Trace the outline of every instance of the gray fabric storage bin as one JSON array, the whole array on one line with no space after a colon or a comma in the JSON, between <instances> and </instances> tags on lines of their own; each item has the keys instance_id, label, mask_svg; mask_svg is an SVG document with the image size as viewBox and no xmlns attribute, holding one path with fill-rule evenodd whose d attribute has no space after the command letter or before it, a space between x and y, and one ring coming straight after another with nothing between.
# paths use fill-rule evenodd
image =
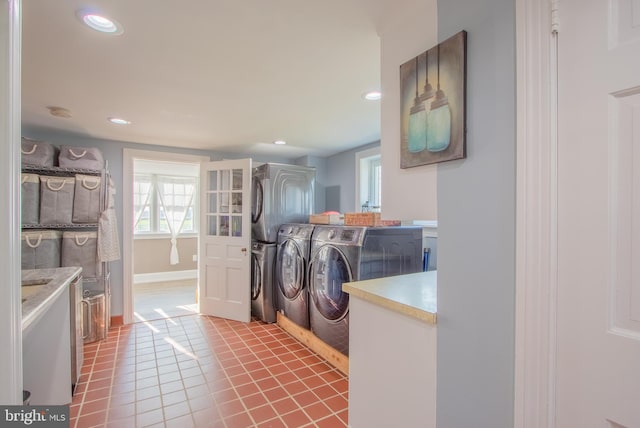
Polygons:
<instances>
[{"instance_id":1,"label":"gray fabric storage bin","mask_svg":"<svg viewBox=\"0 0 640 428\"><path fill-rule=\"evenodd\" d=\"M60 267L61 257L61 238L62 234L60 231L48 230L34 230L22 232L21 243L21 269L36 269L55 268Z\"/></svg>"},{"instance_id":2,"label":"gray fabric storage bin","mask_svg":"<svg viewBox=\"0 0 640 428\"><path fill-rule=\"evenodd\" d=\"M54 165L56 158L56 148L48 142L30 139L22 137L21 146L21 159L22 163L31 165L49 167Z\"/></svg>"},{"instance_id":3,"label":"gray fabric storage bin","mask_svg":"<svg viewBox=\"0 0 640 428\"><path fill-rule=\"evenodd\" d=\"M75 189L73 207L73 214L72 219L74 223L98 223L100 204L100 190L101 178L98 176L93 176L77 174L75 177Z\"/></svg>"},{"instance_id":4,"label":"gray fabric storage bin","mask_svg":"<svg viewBox=\"0 0 640 428\"><path fill-rule=\"evenodd\" d=\"M72 218L73 202L75 186L75 178L71 177L60 177L40 176L40 180L41 184L40 189L41 193L40 200L40 224L67 224L72 223Z\"/></svg>"},{"instance_id":5,"label":"gray fabric storage bin","mask_svg":"<svg viewBox=\"0 0 640 428\"><path fill-rule=\"evenodd\" d=\"M72 146L61 145L59 157L58 158L60 167L79 168L85 169L100 170L104 168L105 164L103 155L100 149L96 148L70 147Z\"/></svg>"},{"instance_id":6,"label":"gray fabric storage bin","mask_svg":"<svg viewBox=\"0 0 640 428\"><path fill-rule=\"evenodd\" d=\"M85 278L92 278L96 277L98 273L97 250L97 231L66 231L62 234L61 267L75 266L82 267L82 276Z\"/></svg>"},{"instance_id":7,"label":"gray fabric storage bin","mask_svg":"<svg viewBox=\"0 0 640 428\"><path fill-rule=\"evenodd\" d=\"M21 216L22 224L30 225L39 223L40 181L38 174L22 173L21 176Z\"/></svg>"}]
</instances>

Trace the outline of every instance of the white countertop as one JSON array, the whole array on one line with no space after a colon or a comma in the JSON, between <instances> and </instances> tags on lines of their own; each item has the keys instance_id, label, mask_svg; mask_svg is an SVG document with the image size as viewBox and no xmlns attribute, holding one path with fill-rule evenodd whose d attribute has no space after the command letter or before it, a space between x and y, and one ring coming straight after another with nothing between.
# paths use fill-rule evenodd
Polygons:
<instances>
[{"instance_id":1,"label":"white countertop","mask_svg":"<svg viewBox=\"0 0 640 428\"><path fill-rule=\"evenodd\" d=\"M343 283L342 289L354 297L360 298L398 312L421 320L431 324L436 324L437 306L437 271L429 271L416 273L347 283Z\"/></svg>"},{"instance_id":2,"label":"white countertop","mask_svg":"<svg viewBox=\"0 0 640 428\"><path fill-rule=\"evenodd\" d=\"M66 267L61 268L22 270L22 283L37 282L44 280L48 280L45 284L35 285L24 285L21 287L22 293L22 298L25 299L22 303L22 327L23 333L32 324L44 314L51 303L59 296L66 291L69 285L73 279L81 274L82 270L80 267Z\"/></svg>"}]
</instances>

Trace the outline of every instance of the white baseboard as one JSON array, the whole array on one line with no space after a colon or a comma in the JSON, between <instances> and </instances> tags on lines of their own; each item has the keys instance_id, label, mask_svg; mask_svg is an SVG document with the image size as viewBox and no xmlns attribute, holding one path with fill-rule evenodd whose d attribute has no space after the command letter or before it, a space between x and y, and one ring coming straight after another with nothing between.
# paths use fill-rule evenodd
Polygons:
<instances>
[{"instance_id":1,"label":"white baseboard","mask_svg":"<svg viewBox=\"0 0 640 428\"><path fill-rule=\"evenodd\" d=\"M164 272L160 272L141 274L134 274L134 284L150 283L154 282L173 281L189 279L197 279L197 270L192 270L174 271Z\"/></svg>"}]
</instances>

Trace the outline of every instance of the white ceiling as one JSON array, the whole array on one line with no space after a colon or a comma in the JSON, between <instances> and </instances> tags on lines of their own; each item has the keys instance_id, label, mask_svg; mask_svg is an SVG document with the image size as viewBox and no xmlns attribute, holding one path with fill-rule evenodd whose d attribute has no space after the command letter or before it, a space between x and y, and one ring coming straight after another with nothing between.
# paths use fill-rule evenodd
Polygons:
<instances>
[{"instance_id":1,"label":"white ceiling","mask_svg":"<svg viewBox=\"0 0 640 428\"><path fill-rule=\"evenodd\" d=\"M378 34L378 22L393 6L393 0L86 0L24 0L23 4L22 101L22 119L24 127L113 140L252 154L271 153L278 156L328 155L380 139L380 102L365 101L361 95L380 86L380 44ZM100 10L123 25L124 33L118 36L101 34L86 27L76 18L75 10L87 6ZM72 118L59 118L49 114L48 106L59 106L71 110ZM124 117L133 123L127 126L113 125L106 120L110 116ZM287 140L287 146L276 146L270 143L277 139Z\"/></svg>"}]
</instances>

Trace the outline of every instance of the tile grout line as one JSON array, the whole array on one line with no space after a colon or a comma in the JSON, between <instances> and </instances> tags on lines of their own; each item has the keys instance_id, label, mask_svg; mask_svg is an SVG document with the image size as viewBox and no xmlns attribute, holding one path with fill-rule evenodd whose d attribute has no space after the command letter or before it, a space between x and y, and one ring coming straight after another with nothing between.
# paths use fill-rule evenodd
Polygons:
<instances>
[{"instance_id":1,"label":"tile grout line","mask_svg":"<svg viewBox=\"0 0 640 428\"><path fill-rule=\"evenodd\" d=\"M218 413L220 416L220 422L227 428L227 424L225 420L225 416L221 411L220 404L214 395L215 392L211 390L207 383L207 388L209 389L210 395ZM211 323L207 316L205 318L205 322L211 325L215 329L217 333L224 341L227 347L229 345L223 335L221 335L216 325ZM224 367L221 364L221 368L225 376L225 377L233 389L233 384L231 383L228 375ZM220 362L214 349L213 354L216 361L220 364ZM201 319L204 318L200 315L197 316ZM228 417L235 416L233 415L225 415ZM215 345L211 344L211 348ZM199 328L200 332L203 329ZM234 392L237 394L234 388Z\"/></svg>"},{"instance_id":2,"label":"tile grout line","mask_svg":"<svg viewBox=\"0 0 640 428\"><path fill-rule=\"evenodd\" d=\"M244 371L248 374L251 379L250 384L254 385L258 388L259 392L263 397L267 403L274 411L277 417L269 419L270 420L278 419L284 423L280 416L272 405L268 398L264 395L264 391L260 388L255 379L253 379L247 370L244 363L239 359L239 357L232 348L231 351L237 360L240 367L241 365ZM261 363L258 356L253 351L250 347L246 345L246 341L238 334L236 335L242 342L256 359L258 361ZM250 411L246 406L243 400L241 398L240 400L247 412L256 427L258 423L253 418L253 416ZM262 342L249 328L249 330L255 338L259 339L262 344ZM224 369L227 376L230 382L232 382L228 374L226 369ZM237 395L237 390L233 382L232 385ZM229 326L229 321L226 321L227 326ZM266 370L267 368L263 364L263 368ZM246 385L244 384L239 386ZM225 338L225 342L227 342ZM273 377L273 375L270 376Z\"/></svg>"},{"instance_id":3,"label":"tile grout line","mask_svg":"<svg viewBox=\"0 0 640 428\"><path fill-rule=\"evenodd\" d=\"M87 402L86 397L87 393L90 392L89 388L93 380L93 375L95 366L97 363L98 355L99 355L102 343L100 342L95 345L95 354L92 361L91 366L91 371L87 375L86 387L82 394L80 402L78 414L74 422L74 426L77 427L80 417L82 414L82 410ZM88 414L95 414L100 412L100 410L96 411ZM72 402L73 404L73 397Z\"/></svg>"},{"instance_id":4,"label":"tile grout line","mask_svg":"<svg viewBox=\"0 0 640 428\"><path fill-rule=\"evenodd\" d=\"M178 372L180 375L180 381L182 385L185 392L185 401L189 410L189 415L191 419L193 426L195 426L195 420L193 416L193 412L188 396L186 392L187 388L184 382L184 378L182 374L182 370L176 358L178 366ZM179 320L182 330L186 333L189 343L189 336L181 320ZM164 407L164 403L163 406L163 415L167 415L165 414ZM161 399L163 403L162 396L165 395L161 393ZM165 422L167 421L166 416L165 417ZM169 322L166 319L165 322ZM175 355L175 349L174 352ZM198 365L199 368L199 362Z\"/></svg>"},{"instance_id":5,"label":"tile grout line","mask_svg":"<svg viewBox=\"0 0 640 428\"><path fill-rule=\"evenodd\" d=\"M92 360L90 366L91 368L89 372L87 373L86 386L84 390L81 394L80 402L78 408L78 412L75 419L74 424L74 428L79 428L78 423L83 409L86 396L94 370L98 354L99 347L99 343L95 345L95 351L93 354ZM82 367L81 369L80 379L82 376ZM73 402L73 395L72 397L72 404ZM83 362L83 368L84 366L84 360ZM84 342L83 345L84 348Z\"/></svg>"},{"instance_id":6,"label":"tile grout line","mask_svg":"<svg viewBox=\"0 0 640 428\"><path fill-rule=\"evenodd\" d=\"M113 380L115 376L116 365L117 359L117 355L119 344L120 333L121 331L119 326L117 330L117 335L115 339L116 343L115 344L114 357L115 361L113 362L112 373L109 384L109 393L107 399L107 404L106 408L104 421L103 426L106 427L109 421L109 411L111 407L111 399L113 391ZM102 344L101 342L98 347L98 352L100 351ZM106 336L109 337L109 332Z\"/></svg>"},{"instance_id":7,"label":"tile grout line","mask_svg":"<svg viewBox=\"0 0 640 428\"><path fill-rule=\"evenodd\" d=\"M305 386L307 390L311 393L320 401L317 402L323 403L324 400L317 395L317 394L313 392L313 388L308 387L302 380L306 378L301 378L292 370L289 371L297 378L297 382L302 382ZM285 389L287 393L287 397L293 400L298 406L301 411L313 422L314 418L305 410L305 406L300 405L295 399L294 395L292 395ZM285 384L281 383L276 376L270 373L270 377L274 378L280 387L284 388ZM275 338L281 346L286 347L287 344L280 339L274 336L269 332L271 336ZM318 357L318 355L303 345L301 345L303 350L305 350L310 353L310 355ZM332 409L325 405L331 412L331 414L327 415L326 418L333 416L338 417L336 412ZM284 361L280 359L277 355L272 352L273 356L286 366L290 361ZM296 360L306 365L306 363L297 355L293 351L291 352L296 358ZM259 337L251 330L252 335L257 339L263 344L264 344L263 340ZM250 347L248 347L251 352L256 359L262 363L260 359ZM299 409L296 409L282 415L283 416L288 414L293 413ZM286 333L278 326L276 326L280 332ZM327 386L331 387L329 383L323 379L323 380ZM277 418L281 419L280 415L276 412ZM267 367L263 365L264 369L269 371ZM335 395L341 395L337 390ZM257 384L252 378L252 383ZM268 400L268 404L273 408L273 407ZM287 338L291 338L291 336L287 334ZM264 395L263 390L259 391ZM240 365L245 365L241 361ZM246 342L243 338L243 343L247 343ZM318 376L314 371L314 375ZM286 424L283 419L282 422ZM234 352L234 355L238 356ZM271 420L276 418L272 418Z\"/></svg>"},{"instance_id":8,"label":"tile grout line","mask_svg":"<svg viewBox=\"0 0 640 428\"><path fill-rule=\"evenodd\" d=\"M231 376L229 376L228 372L226 367L222 367L222 369L233 390L244 409L244 413L247 413L254 426L256 425L256 423L237 391L236 386L231 380ZM213 323L209 317L207 317L207 322L211 324L216 329L227 346L237 359L237 355L229 344L228 340L225 336L221 334L217 326ZM222 416L222 422L226 428L227 426L226 417ZM228 415L231 417L243 412L239 412L233 415ZM225 324L228 325L228 321L225 320ZM214 399L215 402L218 407L218 402Z\"/></svg>"},{"instance_id":9,"label":"tile grout line","mask_svg":"<svg viewBox=\"0 0 640 428\"><path fill-rule=\"evenodd\" d=\"M191 343L189 333L185 330L183 325L182 320L180 320L181 328L186 334L186 339L189 343L189 345L192 349L190 350L195 352ZM179 361L177 361L178 367L178 371L180 375L180 379L183 386L183 390L185 390L185 396L187 388L184 383L184 378L182 375L182 369L180 368ZM191 413L190 413L192 420L195 425L195 419L193 415L193 411L187 395L186 401ZM218 408L218 413L222 415L219 411L219 407L217 402L214 398L214 403L217 410ZM208 385L206 386L210 393L209 395L213 395L213 392L211 392ZM223 421L224 417L223 416L221 420L226 427L226 423ZM212 358L215 358L215 351L212 356ZM200 364L198 360L198 366L200 369ZM197 331L202 331L199 327Z\"/></svg>"},{"instance_id":10,"label":"tile grout line","mask_svg":"<svg viewBox=\"0 0 640 428\"><path fill-rule=\"evenodd\" d=\"M171 421L166 419L164 395L161 386L158 355L161 335L176 336L176 342L194 354L194 365L184 368L181 363L191 360L181 359L176 349L172 348L178 375L189 413L172 419L190 416L192 424L197 424L187 391L191 388L187 386L185 372L195 367L199 368L199 375L205 378L204 382L193 387L204 385L215 405L222 424L228 427L228 418L244 413L254 426L276 420L287 426L283 417L300 409L310 422L304 426L317 426L316 422L334 417L345 423L339 415L349 408L337 409L324 403L326 399L337 397L347 400L344 391L334 384L347 379L317 354L298 342L276 325L271 329L271 324L250 324L239 328L228 321L215 322L215 318L197 315L192 317L180 317L171 327L167 318L150 323L162 329L157 332L147 332L149 339L140 341L142 328L130 327L127 333L134 336L134 365L138 365L138 345L148 341L153 349L153 360L163 419L161 424ZM210 378L204 375L208 365L223 374L231 389L244 410L233 414L221 413L221 403L216 400ZM265 402L250 409L237 389L245 385L253 385ZM74 424L76 428L86 401L86 394L101 351L111 351L100 343L94 353L87 383ZM299 393L310 392L316 400L305 406L301 405L285 386L298 381L305 389ZM283 365L295 380L284 384L269 368L277 365L273 363L268 366L263 361L268 358L275 358L278 365ZM120 365L115 363L111 368L111 378L104 425L108 425L116 372ZM257 422L251 411L267 405L275 413L274 417ZM272 404L285 399L291 399L297 408L281 415ZM320 402L328 412L316 420L304 409ZM124 338L122 327L118 327L116 344L112 352L116 361L124 343L120 343ZM276 388L282 388L286 395L273 401L266 396L265 392ZM274 353L273 348L288 349L292 344L296 347L287 354L294 358L282 360L283 352ZM237 386L231 379L241 374L247 375L250 381ZM264 390L257 382L272 378L277 385ZM224 365L219 353L228 354L233 357L232 366ZM322 398L316 390L324 386L330 388L331 396ZM256 380L251 374L258 370L265 370L269 375ZM137 394L138 378L134 375L135 399L134 406L137 417ZM295 371L304 367L311 369L306 376ZM333 382L324 375L332 372L338 376ZM304 379L317 378L319 384L305 383ZM310 367L325 363L326 369L322 371ZM230 370L238 366L242 371L233 376ZM297 368L288 368L293 360L301 365ZM217 341L224 345L223 349L215 350ZM252 369L247 366L253 363L261 364ZM269 351L269 356L258 356L264 351ZM200 358L207 358L206 367ZM309 357L314 357L317 362L308 361ZM254 348L260 345L259 351Z\"/></svg>"},{"instance_id":11,"label":"tile grout line","mask_svg":"<svg viewBox=\"0 0 640 428\"><path fill-rule=\"evenodd\" d=\"M339 418L338 413L324 403L324 399L319 396L312 390L316 388L309 388L309 392L313 394L318 398L319 402L325 405L332 413L320 419L320 421L328 418L332 416L335 416ZM323 363L328 364L322 357L302 344L299 344L312 355L321 360L326 362ZM331 386L331 383L322 378L325 385L335 390L335 396L342 396L342 393L341 393ZM331 372L338 373L341 378L345 376L334 367L331 367L331 370L323 373ZM315 426L314 419L306 410L305 412L305 407L300 408L310 419ZM304 362L301 358L296 355L299 361L301 361L304 365L308 367L308 364ZM296 373L293 374L301 381L304 379L299 377ZM292 336L285 332L291 339L296 340ZM321 377L318 373L314 372L315 376ZM330 397L333 398L334 396Z\"/></svg>"}]
</instances>

